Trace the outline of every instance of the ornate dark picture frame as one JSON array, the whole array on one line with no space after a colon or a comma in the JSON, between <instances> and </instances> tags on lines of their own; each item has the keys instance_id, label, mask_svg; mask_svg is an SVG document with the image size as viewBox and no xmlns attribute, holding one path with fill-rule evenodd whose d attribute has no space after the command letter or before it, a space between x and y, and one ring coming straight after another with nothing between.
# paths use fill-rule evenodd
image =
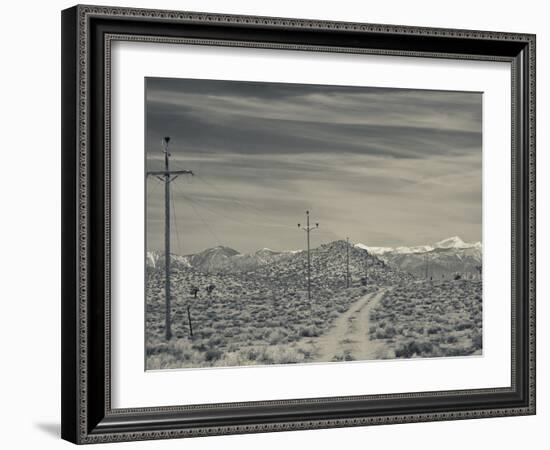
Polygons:
<instances>
[{"instance_id":1,"label":"ornate dark picture frame","mask_svg":"<svg viewBox=\"0 0 550 450\"><path fill-rule=\"evenodd\" d=\"M89 443L352 426L535 414L535 35L321 21L90 6L76 6L62 12L62 437L74 443ZM247 47L325 52L341 52L510 62L512 69L512 212L512 361L511 386L502 388L270 401L129 409L111 408L110 292L110 51L112 42L117 40Z\"/></svg>"}]
</instances>

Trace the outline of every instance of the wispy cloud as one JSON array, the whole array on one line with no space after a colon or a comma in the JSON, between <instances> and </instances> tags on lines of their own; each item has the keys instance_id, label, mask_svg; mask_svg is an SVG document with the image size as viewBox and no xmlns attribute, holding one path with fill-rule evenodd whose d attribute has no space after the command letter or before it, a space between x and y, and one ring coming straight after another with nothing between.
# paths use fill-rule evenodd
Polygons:
<instances>
[{"instance_id":1,"label":"wispy cloud","mask_svg":"<svg viewBox=\"0 0 550 450\"><path fill-rule=\"evenodd\" d=\"M481 238L481 93L476 93L219 81L160 79L147 80L146 107L147 128L146 145L148 167L157 168L161 166L160 138L170 134L173 167L192 167L199 176L175 181L173 191L178 223L176 229L183 237L180 252L189 253L221 241L243 252L267 246L282 249L303 247L303 236L295 229L306 208L311 209L322 225L316 239L320 242L345 236L374 245L412 244L431 242L456 233L469 240ZM150 180L148 199L148 243L151 248L162 248L162 191Z\"/></svg>"}]
</instances>

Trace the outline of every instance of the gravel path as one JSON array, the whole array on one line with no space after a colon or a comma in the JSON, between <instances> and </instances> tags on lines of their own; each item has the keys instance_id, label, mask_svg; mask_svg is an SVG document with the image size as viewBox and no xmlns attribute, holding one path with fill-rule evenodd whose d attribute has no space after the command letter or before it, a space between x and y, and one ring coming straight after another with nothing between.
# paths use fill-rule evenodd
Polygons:
<instances>
[{"instance_id":1,"label":"gravel path","mask_svg":"<svg viewBox=\"0 0 550 450\"><path fill-rule=\"evenodd\" d=\"M369 340L370 312L380 301L386 290L382 289L376 292L365 295L353 304L347 311L337 318L334 324L327 333L313 340L313 343L317 351L313 361L320 362L355 360L365 360L380 359L379 355L384 349L384 344L379 341L373 341Z\"/></svg>"}]
</instances>

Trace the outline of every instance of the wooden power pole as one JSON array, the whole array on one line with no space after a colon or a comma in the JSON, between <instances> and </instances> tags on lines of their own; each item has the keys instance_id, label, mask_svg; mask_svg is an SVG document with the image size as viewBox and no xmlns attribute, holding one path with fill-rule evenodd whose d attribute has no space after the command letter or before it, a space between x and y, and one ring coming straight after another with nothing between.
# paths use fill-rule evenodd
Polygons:
<instances>
[{"instance_id":1,"label":"wooden power pole","mask_svg":"<svg viewBox=\"0 0 550 450\"><path fill-rule=\"evenodd\" d=\"M365 285L368 285L369 283L369 255L367 250L367 254L365 264Z\"/></svg>"},{"instance_id":2,"label":"wooden power pole","mask_svg":"<svg viewBox=\"0 0 550 450\"><path fill-rule=\"evenodd\" d=\"M310 232L315 229L319 228L319 223L316 223L314 227L310 226L310 222L309 209L306 212L306 226L302 227L300 223L298 223L298 227L303 229L307 235L307 271L308 275L307 276L308 280L307 284L308 288L308 300L311 300L311 268L310 245Z\"/></svg>"},{"instance_id":3,"label":"wooden power pole","mask_svg":"<svg viewBox=\"0 0 550 450\"><path fill-rule=\"evenodd\" d=\"M428 266L429 268L429 262L428 255L426 252L425 257L425 277L427 281L429 273Z\"/></svg>"},{"instance_id":4,"label":"wooden power pole","mask_svg":"<svg viewBox=\"0 0 550 450\"><path fill-rule=\"evenodd\" d=\"M170 171L170 154L167 148L171 137L164 137L162 141L164 157L164 170L158 171L147 171L145 176L155 176L160 180L164 182L165 208L165 234L164 238L165 250L165 336L166 340L170 340L172 336L171 327L171 303L170 262L170 183L176 179L180 175L186 174L195 175L191 170L178 170Z\"/></svg>"}]
</instances>

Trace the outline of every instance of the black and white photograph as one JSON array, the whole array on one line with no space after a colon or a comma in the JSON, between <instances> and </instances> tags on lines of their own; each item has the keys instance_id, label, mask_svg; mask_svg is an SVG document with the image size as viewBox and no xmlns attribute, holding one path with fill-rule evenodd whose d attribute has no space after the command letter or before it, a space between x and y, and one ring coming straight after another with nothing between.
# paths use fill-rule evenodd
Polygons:
<instances>
[{"instance_id":1,"label":"black and white photograph","mask_svg":"<svg viewBox=\"0 0 550 450\"><path fill-rule=\"evenodd\" d=\"M145 360L147 370L478 356L483 354L482 217L482 92L473 92L191 79L145 78L146 253L145 258Z\"/></svg>"},{"instance_id":2,"label":"black and white photograph","mask_svg":"<svg viewBox=\"0 0 550 450\"><path fill-rule=\"evenodd\" d=\"M376 2L338 1L109 0L98 4L32 0L25 4L8 1L3 9L3 89L2 255L2 449L61 450L84 444L138 450L275 450L396 449L415 450L539 449L547 438L550 419L550 390L536 380L548 378L550 330L544 323L550 312L550 290L545 274L550 272L550 202L543 197L550 191L550 151L550 134L544 126L550 116L550 90L544 82L550 75L550 32L546 3L529 0L518 3L463 1L445 8L436 0Z\"/></svg>"}]
</instances>

